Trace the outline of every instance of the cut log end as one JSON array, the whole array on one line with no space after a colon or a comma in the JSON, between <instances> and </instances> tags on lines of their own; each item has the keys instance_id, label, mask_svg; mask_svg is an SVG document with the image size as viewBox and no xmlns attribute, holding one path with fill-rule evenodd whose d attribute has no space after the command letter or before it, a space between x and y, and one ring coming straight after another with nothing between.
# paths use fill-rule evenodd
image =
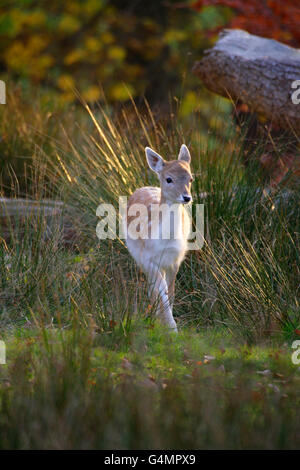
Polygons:
<instances>
[{"instance_id":1,"label":"cut log end","mask_svg":"<svg viewBox=\"0 0 300 470\"><path fill-rule=\"evenodd\" d=\"M300 105L296 103L292 96L296 97L295 82L300 79L300 50L296 49L273 40L255 36L241 30L224 30L214 47L206 51L202 59L194 65L193 71L210 91L226 97L234 101L241 101L249 106L250 110L262 115L268 120L284 129L300 131Z\"/></svg>"}]
</instances>

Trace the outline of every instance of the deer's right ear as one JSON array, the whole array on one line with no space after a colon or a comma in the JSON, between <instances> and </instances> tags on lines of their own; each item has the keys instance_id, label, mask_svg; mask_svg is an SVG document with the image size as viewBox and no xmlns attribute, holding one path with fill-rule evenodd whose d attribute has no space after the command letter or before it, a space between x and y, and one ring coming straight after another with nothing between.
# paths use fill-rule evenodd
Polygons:
<instances>
[{"instance_id":1,"label":"deer's right ear","mask_svg":"<svg viewBox=\"0 0 300 470\"><path fill-rule=\"evenodd\" d=\"M162 170L164 166L164 161L162 157L157 153L155 151L148 147L146 147L145 150L147 161L150 168L154 171L158 173L160 173Z\"/></svg>"}]
</instances>

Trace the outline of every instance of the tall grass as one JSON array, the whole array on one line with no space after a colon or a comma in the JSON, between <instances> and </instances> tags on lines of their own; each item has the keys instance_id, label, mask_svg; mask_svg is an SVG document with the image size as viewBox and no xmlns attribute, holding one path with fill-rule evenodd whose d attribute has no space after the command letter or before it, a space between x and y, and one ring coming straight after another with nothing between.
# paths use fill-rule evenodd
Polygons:
<instances>
[{"instance_id":1,"label":"tall grass","mask_svg":"<svg viewBox=\"0 0 300 470\"><path fill-rule=\"evenodd\" d=\"M144 152L144 145L151 145L166 158L175 158L181 143L185 141L191 147L195 181L193 190L195 202L205 204L206 242L201 252L189 253L178 278L176 312L181 323L191 321L199 325L220 324L234 327L250 341L284 328L291 332L299 323L299 190L282 187L271 191L265 186L255 159L246 169L243 164L243 137L237 136L229 124L225 134L218 138L203 137L197 129L197 121L188 124L193 128L189 142L184 139L184 130L173 116L167 124L156 124L149 108L147 114L141 115L133 104L136 117L129 122L125 113L114 120L104 109L90 110L86 105L86 110L95 127L94 133L87 133L81 128L82 144L78 146L72 145L72 136L68 137L68 146L58 154L52 172L59 175L60 193L79 215L79 230L88 247L95 242L96 208L100 202L112 202L117 209L118 195L129 195L138 187L158 183L147 167ZM115 250L120 252L120 266L126 257L122 241L117 240L113 242ZM112 246L111 242L100 242L99 248L102 253ZM263 146L258 145L256 153L263 151Z\"/></svg>"},{"instance_id":2,"label":"tall grass","mask_svg":"<svg viewBox=\"0 0 300 470\"><path fill-rule=\"evenodd\" d=\"M22 231L12 230L11 244L1 243L2 320L8 321L10 316L24 320L33 309L55 322L68 321L76 308L82 317L89 315L105 329L119 319L120 324L134 312L147 315L148 310L143 279L130 258L122 240L98 240L96 236L96 209L100 202L112 203L118 210L118 196L128 196L138 187L157 184L155 175L148 169L144 155L144 145L151 145L167 159L175 158L181 143L185 141L191 148L193 170L195 174L193 189L194 201L205 205L205 245L201 251L189 253L180 271L177 283L177 299L174 310L180 324L192 323L201 326L222 324L251 341L281 330L292 332L299 324L299 190L280 187L272 191L265 187L254 158L253 168L243 166L244 138L237 135L229 124L222 135L203 136L197 125L197 114L188 123L179 123L173 113L167 121L156 123L149 105L143 115L132 102L132 110L115 115L108 109L99 107L92 110L84 104L88 125L82 126L83 120L62 127L64 138L60 140L49 137L44 148L40 145L31 172L31 195L42 202L45 195L63 200L65 210L52 221L51 237L46 233L49 229L45 214L34 220L23 217ZM64 238L64 226L67 219L75 240L67 250ZM263 150L263 146L257 145L256 154Z\"/></svg>"}]
</instances>

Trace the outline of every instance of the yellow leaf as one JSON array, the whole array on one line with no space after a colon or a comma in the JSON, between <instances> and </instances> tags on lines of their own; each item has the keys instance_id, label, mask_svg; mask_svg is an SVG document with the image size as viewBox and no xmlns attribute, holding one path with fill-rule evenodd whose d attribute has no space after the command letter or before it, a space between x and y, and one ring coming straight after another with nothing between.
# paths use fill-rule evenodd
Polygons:
<instances>
[{"instance_id":1,"label":"yellow leaf","mask_svg":"<svg viewBox=\"0 0 300 470\"><path fill-rule=\"evenodd\" d=\"M101 92L101 91L99 87L94 85L85 90L82 94L83 98L88 102L92 102L96 101L100 98Z\"/></svg>"},{"instance_id":2,"label":"yellow leaf","mask_svg":"<svg viewBox=\"0 0 300 470\"><path fill-rule=\"evenodd\" d=\"M85 51L82 49L75 49L65 56L64 61L65 64L67 65L71 65L83 59L85 55Z\"/></svg>"},{"instance_id":3,"label":"yellow leaf","mask_svg":"<svg viewBox=\"0 0 300 470\"><path fill-rule=\"evenodd\" d=\"M102 49L102 45L100 41L97 39L93 37L87 37L85 40L85 44L87 49L91 52L98 52Z\"/></svg>"},{"instance_id":4,"label":"yellow leaf","mask_svg":"<svg viewBox=\"0 0 300 470\"><path fill-rule=\"evenodd\" d=\"M62 75L58 78L57 83L60 88L65 91L74 88L75 84L73 77L67 74L63 74L65 75Z\"/></svg>"},{"instance_id":5,"label":"yellow leaf","mask_svg":"<svg viewBox=\"0 0 300 470\"><path fill-rule=\"evenodd\" d=\"M118 82L111 87L109 91L109 95L112 100L119 101L125 101L129 99L130 95L134 95L134 90L132 86L128 84L125 85L124 83Z\"/></svg>"},{"instance_id":6,"label":"yellow leaf","mask_svg":"<svg viewBox=\"0 0 300 470\"><path fill-rule=\"evenodd\" d=\"M182 30L173 30L171 29L166 32L164 36L164 42L168 44L171 44L175 42L180 42L185 40L186 38L186 32Z\"/></svg>"},{"instance_id":7,"label":"yellow leaf","mask_svg":"<svg viewBox=\"0 0 300 470\"><path fill-rule=\"evenodd\" d=\"M126 54L126 50L123 48L119 46L113 46L108 49L108 53L107 54L110 59L114 60L121 61L125 58Z\"/></svg>"},{"instance_id":8,"label":"yellow leaf","mask_svg":"<svg viewBox=\"0 0 300 470\"><path fill-rule=\"evenodd\" d=\"M30 11L27 13L26 11L26 16L24 19L24 23L32 27L39 27L44 25L46 21L46 17L45 13L39 10L35 11Z\"/></svg>"},{"instance_id":9,"label":"yellow leaf","mask_svg":"<svg viewBox=\"0 0 300 470\"><path fill-rule=\"evenodd\" d=\"M114 41L114 37L110 32L106 32L101 35L101 41L105 44L110 44Z\"/></svg>"},{"instance_id":10,"label":"yellow leaf","mask_svg":"<svg viewBox=\"0 0 300 470\"><path fill-rule=\"evenodd\" d=\"M59 24L59 30L68 33L72 33L77 31L80 27L80 22L76 17L69 15L63 15L63 16Z\"/></svg>"},{"instance_id":11,"label":"yellow leaf","mask_svg":"<svg viewBox=\"0 0 300 470\"><path fill-rule=\"evenodd\" d=\"M183 99L180 107L179 114L184 117L193 112L197 106L197 97L196 93L192 91L188 91L185 95Z\"/></svg>"},{"instance_id":12,"label":"yellow leaf","mask_svg":"<svg viewBox=\"0 0 300 470\"><path fill-rule=\"evenodd\" d=\"M60 95L58 101L59 101L59 105L63 106L67 104L72 103L74 101L75 97L74 93L70 92L65 92ZM71 276L72 275L68 276L71 277Z\"/></svg>"}]
</instances>

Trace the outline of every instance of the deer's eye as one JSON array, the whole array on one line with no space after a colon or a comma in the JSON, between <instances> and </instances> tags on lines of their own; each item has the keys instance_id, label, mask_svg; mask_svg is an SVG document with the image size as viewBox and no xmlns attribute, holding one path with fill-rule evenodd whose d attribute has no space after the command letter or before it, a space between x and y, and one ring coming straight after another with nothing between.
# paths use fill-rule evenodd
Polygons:
<instances>
[{"instance_id":1,"label":"deer's eye","mask_svg":"<svg viewBox=\"0 0 300 470\"><path fill-rule=\"evenodd\" d=\"M167 179L166 177L166 182L168 183L172 183L173 179L172 181L172 178L168 177Z\"/></svg>"}]
</instances>

